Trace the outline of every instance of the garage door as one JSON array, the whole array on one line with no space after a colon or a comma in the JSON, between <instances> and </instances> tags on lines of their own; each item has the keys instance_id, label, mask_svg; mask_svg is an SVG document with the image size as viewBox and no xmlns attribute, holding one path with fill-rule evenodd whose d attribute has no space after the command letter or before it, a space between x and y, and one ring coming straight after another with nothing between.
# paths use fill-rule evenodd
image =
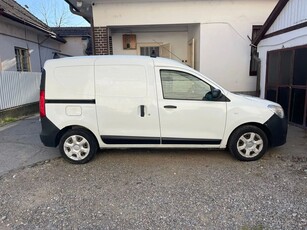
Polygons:
<instances>
[{"instance_id":1,"label":"garage door","mask_svg":"<svg viewBox=\"0 0 307 230\"><path fill-rule=\"evenodd\" d=\"M266 99L277 102L281 104L290 123L306 128L307 128L307 79L307 47L299 47L295 48L272 51L268 52L267 57L266 90L265 95Z\"/></svg>"}]
</instances>

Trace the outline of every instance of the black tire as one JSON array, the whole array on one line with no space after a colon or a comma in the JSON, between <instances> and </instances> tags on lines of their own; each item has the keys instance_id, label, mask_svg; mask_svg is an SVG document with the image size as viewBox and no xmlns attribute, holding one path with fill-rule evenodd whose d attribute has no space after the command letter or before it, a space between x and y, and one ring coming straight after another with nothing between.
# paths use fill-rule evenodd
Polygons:
<instances>
[{"instance_id":1,"label":"black tire","mask_svg":"<svg viewBox=\"0 0 307 230\"><path fill-rule=\"evenodd\" d=\"M71 129L66 132L62 137L60 141L59 146L60 152L63 158L69 162L75 164L83 164L88 162L93 158L97 151L98 146L95 138L89 131L82 129Z\"/></svg>"},{"instance_id":2,"label":"black tire","mask_svg":"<svg viewBox=\"0 0 307 230\"><path fill-rule=\"evenodd\" d=\"M236 129L229 138L228 145L230 151L238 160L245 161L252 161L260 159L264 155L268 148L268 139L264 131L259 128L255 126L249 125L245 125L247 126L242 126Z\"/></svg>"}]
</instances>

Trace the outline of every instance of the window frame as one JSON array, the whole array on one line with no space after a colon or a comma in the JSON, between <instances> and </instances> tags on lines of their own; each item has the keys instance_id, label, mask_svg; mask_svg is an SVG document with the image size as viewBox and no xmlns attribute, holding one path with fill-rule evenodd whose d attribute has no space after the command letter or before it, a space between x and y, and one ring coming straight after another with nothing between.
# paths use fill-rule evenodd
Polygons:
<instances>
[{"instance_id":1,"label":"window frame","mask_svg":"<svg viewBox=\"0 0 307 230\"><path fill-rule=\"evenodd\" d=\"M15 46L14 48L16 64L16 71L19 72L31 72L30 57L29 53L29 49L24 48Z\"/></svg>"},{"instance_id":2,"label":"window frame","mask_svg":"<svg viewBox=\"0 0 307 230\"><path fill-rule=\"evenodd\" d=\"M249 75L252 76L257 76L258 74L258 65L259 65L255 59L254 61L254 53L258 54L257 55L257 57L259 57L259 53L257 51L257 47L255 47L252 43L251 45L250 58ZM254 41L254 40L258 34L262 27L262 25L253 25L252 28L252 41Z\"/></svg>"},{"instance_id":3,"label":"window frame","mask_svg":"<svg viewBox=\"0 0 307 230\"><path fill-rule=\"evenodd\" d=\"M150 56L151 54L151 53L148 55L142 55L141 52L141 48L157 48L159 49L159 53L155 55L158 57L160 56L160 47L159 43L144 42L142 43L137 43L137 55L144 56Z\"/></svg>"},{"instance_id":4,"label":"window frame","mask_svg":"<svg viewBox=\"0 0 307 230\"><path fill-rule=\"evenodd\" d=\"M164 71L170 71L174 72L183 73L191 76L197 79L205 84L206 84L210 87L210 91L207 91L209 92L216 88L212 86L212 85L200 78L191 73L179 70L171 69L166 69L162 68L164 69L159 69L159 75L161 85L161 89L162 97L164 100L172 100L189 101L207 101L209 100L199 99L189 99L171 98L166 98L164 93L163 86L163 82L161 72ZM205 93L203 96L204 99L205 95Z\"/></svg>"}]
</instances>

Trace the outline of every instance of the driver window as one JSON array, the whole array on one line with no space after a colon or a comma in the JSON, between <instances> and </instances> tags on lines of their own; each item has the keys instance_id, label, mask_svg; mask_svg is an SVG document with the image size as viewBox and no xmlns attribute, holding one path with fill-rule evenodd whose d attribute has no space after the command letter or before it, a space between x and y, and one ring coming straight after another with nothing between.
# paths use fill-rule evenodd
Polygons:
<instances>
[{"instance_id":1,"label":"driver window","mask_svg":"<svg viewBox=\"0 0 307 230\"><path fill-rule=\"evenodd\" d=\"M211 90L211 86L194 76L187 73L178 71L170 70L160 70L160 74L161 78L163 94L164 99L190 100L203 100L204 96Z\"/></svg>"}]
</instances>

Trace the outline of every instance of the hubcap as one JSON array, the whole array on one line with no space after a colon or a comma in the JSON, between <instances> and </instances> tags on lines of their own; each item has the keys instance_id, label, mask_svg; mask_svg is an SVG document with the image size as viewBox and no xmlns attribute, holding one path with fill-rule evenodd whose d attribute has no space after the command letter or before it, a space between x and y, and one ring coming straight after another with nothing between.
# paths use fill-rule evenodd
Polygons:
<instances>
[{"instance_id":1,"label":"hubcap","mask_svg":"<svg viewBox=\"0 0 307 230\"><path fill-rule=\"evenodd\" d=\"M252 132L248 132L248 133L243 134L239 139L237 143L237 148L239 153L243 156L247 158L255 157L256 156L262 151L263 147L263 141L260 135L256 133Z\"/></svg>"},{"instance_id":2,"label":"hubcap","mask_svg":"<svg viewBox=\"0 0 307 230\"><path fill-rule=\"evenodd\" d=\"M83 137L79 135L74 135L67 138L64 143L64 151L67 157L68 157L73 160L81 160L85 159L88 155L90 151L90 146L87 140Z\"/></svg>"}]
</instances>

